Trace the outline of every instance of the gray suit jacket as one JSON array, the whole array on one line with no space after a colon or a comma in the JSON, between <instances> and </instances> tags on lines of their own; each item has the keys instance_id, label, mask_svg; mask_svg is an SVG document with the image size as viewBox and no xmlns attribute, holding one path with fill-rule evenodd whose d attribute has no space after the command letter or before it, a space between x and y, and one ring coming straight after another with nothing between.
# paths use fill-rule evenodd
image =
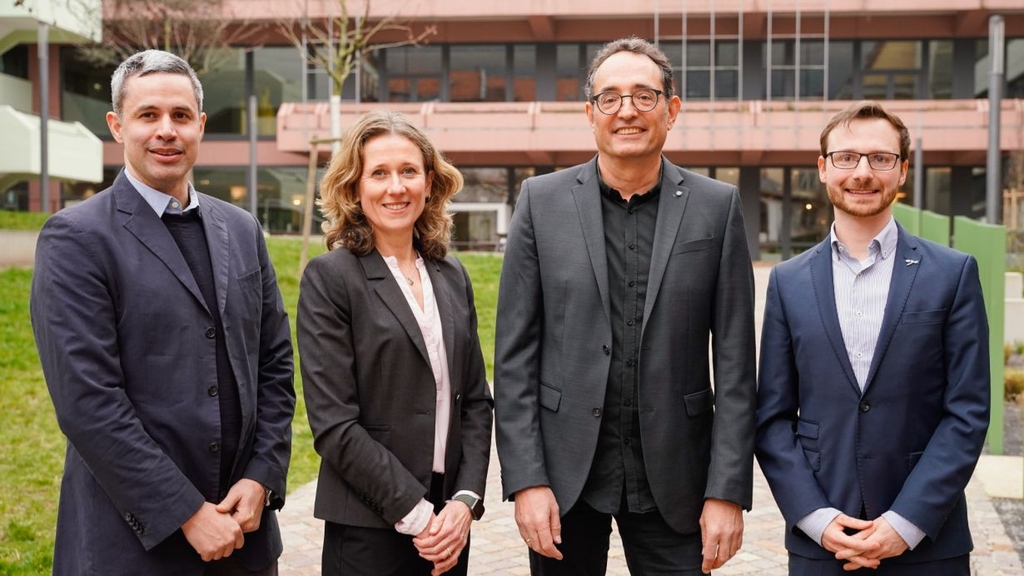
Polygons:
<instances>
[{"instance_id":1,"label":"gray suit jacket","mask_svg":"<svg viewBox=\"0 0 1024 576\"><path fill-rule=\"evenodd\" d=\"M692 173L663 160L663 176L641 337L639 406L641 433L648 478L659 510L672 528L684 533L695 533L705 497L720 498L751 507L755 392L753 309L753 276L736 188ZM551 485L563 514L578 500L594 458L609 371L611 339L609 288L596 159L586 164L525 181L512 219L502 272L497 318L495 364L496 437L505 499L530 486ZM713 346L714 390L709 362L709 336Z\"/></svg>"},{"instance_id":2,"label":"gray suit jacket","mask_svg":"<svg viewBox=\"0 0 1024 576\"><path fill-rule=\"evenodd\" d=\"M436 390L427 350L415 316L383 258L376 250L361 258L342 247L312 259L303 274L297 316L297 332L304 394L315 447L322 458L314 512L315 517L340 524L389 529L427 495L432 475ZM451 383L451 415L446 452L444 498L448 498L459 490L470 490L483 497L490 449L493 404L487 382L477 331L477 321L471 284L462 264L450 256L444 260L426 262L441 320Z\"/></svg>"},{"instance_id":3,"label":"gray suit jacket","mask_svg":"<svg viewBox=\"0 0 1024 576\"><path fill-rule=\"evenodd\" d=\"M208 334L214 323L190 270L166 227L122 173L108 190L50 217L39 236L31 299L32 322L43 370L60 426L68 440L56 535L54 574L160 574L175 575L202 574L203 562L178 529L204 502L218 499L220 423L214 341ZM248 212L201 193L200 201L228 354L238 387L242 419L238 451L231 482L244 477L259 481L279 495L285 494L295 396L289 326L259 224ZM245 565L255 568L269 565L283 550L274 512L267 509L259 530L245 536L245 546L238 552Z\"/></svg>"}]
</instances>

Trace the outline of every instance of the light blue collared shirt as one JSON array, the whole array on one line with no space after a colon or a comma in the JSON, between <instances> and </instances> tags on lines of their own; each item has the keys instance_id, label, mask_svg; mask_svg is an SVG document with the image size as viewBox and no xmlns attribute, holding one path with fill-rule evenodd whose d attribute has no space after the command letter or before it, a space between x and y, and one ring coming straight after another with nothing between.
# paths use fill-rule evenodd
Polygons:
<instances>
[{"instance_id":1,"label":"light blue collared shirt","mask_svg":"<svg viewBox=\"0 0 1024 576\"><path fill-rule=\"evenodd\" d=\"M847 248L836 236L834 222L830 234L830 240L835 303L841 330L848 356L859 386L863 392L872 361L885 310L893 270L894 254L897 246L898 230L894 219L890 219L884 228L869 244L867 258L861 261L852 256ZM838 509L827 507L813 511L797 522L798 527L820 545L825 528L841 513ZM925 533L897 513L890 510L881 514L912 550L923 540Z\"/></svg>"},{"instance_id":2,"label":"light blue collared shirt","mask_svg":"<svg viewBox=\"0 0 1024 576\"><path fill-rule=\"evenodd\" d=\"M189 201L188 206L182 208L179 201L170 195L155 189L143 183L133 176L127 165L124 170L126 176L129 181L142 196L147 203L152 207L158 217L162 217L165 212L169 212L173 214L182 214L191 210L198 208L199 204L198 200L198 196L191 182L188 183L188 189Z\"/></svg>"}]
</instances>

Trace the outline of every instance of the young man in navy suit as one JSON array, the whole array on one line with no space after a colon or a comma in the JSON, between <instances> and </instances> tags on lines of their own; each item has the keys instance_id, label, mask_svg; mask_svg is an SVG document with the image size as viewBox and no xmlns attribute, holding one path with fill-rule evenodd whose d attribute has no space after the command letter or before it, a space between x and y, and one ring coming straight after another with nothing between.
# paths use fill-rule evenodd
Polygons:
<instances>
[{"instance_id":1,"label":"young man in navy suit","mask_svg":"<svg viewBox=\"0 0 1024 576\"><path fill-rule=\"evenodd\" d=\"M791 575L836 575L872 569L883 575L969 575L971 543L964 492L982 449L989 417L988 327L975 258L911 235L894 221L890 208L907 174L910 138L903 121L874 102L860 102L837 114L822 132L818 172L836 212L831 232L822 244L772 269L766 302L760 354L756 455L787 523L786 541Z\"/></svg>"}]
</instances>

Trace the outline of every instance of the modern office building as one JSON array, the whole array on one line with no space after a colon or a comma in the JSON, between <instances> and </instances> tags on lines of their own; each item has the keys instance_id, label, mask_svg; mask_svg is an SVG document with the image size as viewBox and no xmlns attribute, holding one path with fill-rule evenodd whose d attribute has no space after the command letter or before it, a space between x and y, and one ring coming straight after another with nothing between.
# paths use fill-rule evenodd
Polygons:
<instances>
[{"instance_id":1,"label":"modern office building","mask_svg":"<svg viewBox=\"0 0 1024 576\"><path fill-rule=\"evenodd\" d=\"M422 126L465 174L467 187L457 198L457 246L488 249L500 245L521 179L588 160L596 151L582 108L586 63L605 41L631 34L657 41L673 61L683 109L665 149L670 160L740 187L754 257L783 258L818 241L827 231L831 212L816 170L819 132L831 115L854 99L882 99L906 121L922 152L921 165L912 165L903 200L944 214L984 216L986 162L989 137L990 17L1001 15L1005 31L1000 133L1006 186L1014 186L1010 157L1024 149L1024 4L1019 0L926 0L841 2L826 0L523 0L371 0L370 20L397 16L417 29L435 28L424 45L375 49L343 87L342 124L349 125L358 113L377 107L400 109ZM301 226L311 141L330 137L329 79L280 33L279 24L321 26L339 11L337 0L222 0L237 28L253 27L245 43L230 50L219 67L202 75L209 121L194 178L197 188L253 209L272 232L297 232ZM74 45L51 47L51 114L62 121L82 123L103 140L103 180L110 183L121 164L121 148L109 138L103 115L108 108L110 68L87 65ZM8 48L3 54L0 78L19 75L36 86L38 53L34 43ZM40 209L38 184L23 181L5 194L20 209ZM77 201L105 184L64 183L51 196L66 204ZM363 3L350 2L349 14L363 14ZM321 164L328 158L329 145L317 146ZM251 102L255 118L246 117Z\"/></svg>"}]
</instances>

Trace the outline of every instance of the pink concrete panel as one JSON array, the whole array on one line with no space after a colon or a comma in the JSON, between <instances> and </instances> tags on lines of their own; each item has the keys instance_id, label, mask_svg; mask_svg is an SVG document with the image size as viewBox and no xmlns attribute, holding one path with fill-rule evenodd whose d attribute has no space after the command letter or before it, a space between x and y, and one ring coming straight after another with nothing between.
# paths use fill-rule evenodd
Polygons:
<instances>
[{"instance_id":1,"label":"pink concrete panel","mask_svg":"<svg viewBox=\"0 0 1024 576\"><path fill-rule=\"evenodd\" d=\"M734 157L739 165L761 164L772 158L818 158L820 129L849 102L713 102L686 103L666 143L666 154L707 155L719 159L712 164L724 165L724 159ZM508 159L551 159L564 152L573 155L594 153L593 137L580 103L429 103L421 105L409 119L424 129L443 151L453 157L476 157L482 153L505 154ZM954 164L974 163L987 147L988 104L981 100L948 101L896 101L885 103L888 109L901 116L915 138L921 137L927 160L942 154ZM315 104L289 104L279 114L278 148L283 152L303 153L309 151L309 133L291 128L300 123L291 116L309 121L308 116L327 111ZM1024 122L1024 100L1008 100L1003 103L1002 145L1004 149L1020 148L1019 126ZM349 126L359 117L353 104L342 104L342 126ZM328 125L327 120L317 119L315 125ZM411 105L403 104L403 111L409 113Z\"/></svg>"}]
</instances>

